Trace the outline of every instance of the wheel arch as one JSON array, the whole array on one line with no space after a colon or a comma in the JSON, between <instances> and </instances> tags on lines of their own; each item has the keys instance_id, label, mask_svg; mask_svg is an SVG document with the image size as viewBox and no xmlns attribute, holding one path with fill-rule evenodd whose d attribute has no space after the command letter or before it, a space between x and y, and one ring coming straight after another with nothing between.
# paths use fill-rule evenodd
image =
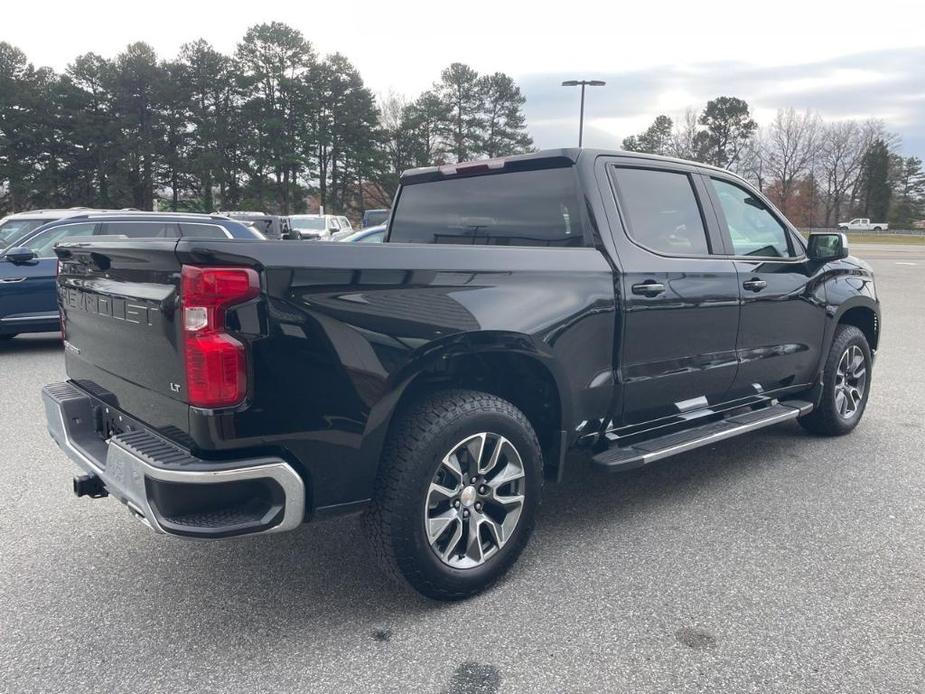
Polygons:
<instances>
[{"instance_id":1,"label":"wheel arch","mask_svg":"<svg viewBox=\"0 0 925 694\"><path fill-rule=\"evenodd\" d=\"M878 349L880 332L880 316L876 305L871 301L863 301L864 297L858 297L859 301L846 302L840 309L836 317L836 325L853 325L863 332L872 351Z\"/></svg>"},{"instance_id":2,"label":"wheel arch","mask_svg":"<svg viewBox=\"0 0 925 694\"><path fill-rule=\"evenodd\" d=\"M554 356L537 346L528 335L496 332L459 334L438 344L428 344L426 352L415 359L393 379L394 387L371 410L363 442L364 458L375 462L377 469L384 444L396 416L410 403L428 393L459 388L487 392L507 400L520 409L531 423L539 440L548 474L553 475L557 472L567 445L565 433L572 414L571 396Z\"/></svg>"}]
</instances>

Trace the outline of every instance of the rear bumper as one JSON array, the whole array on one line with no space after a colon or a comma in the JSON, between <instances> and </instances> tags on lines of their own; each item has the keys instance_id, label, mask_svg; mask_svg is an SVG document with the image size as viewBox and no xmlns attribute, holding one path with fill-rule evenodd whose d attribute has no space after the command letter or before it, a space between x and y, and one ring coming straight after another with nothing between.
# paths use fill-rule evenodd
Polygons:
<instances>
[{"instance_id":1,"label":"rear bumper","mask_svg":"<svg viewBox=\"0 0 925 694\"><path fill-rule=\"evenodd\" d=\"M198 458L153 433L139 423L120 417L125 431L104 441L98 433L96 424L106 405L69 382L46 385L42 392L49 434L70 459L87 473L99 477L108 493L126 504L133 514L157 532L189 537L214 538L291 530L303 522L305 514L305 488L302 479L292 466L280 458L270 457L251 458L232 461L209 461Z\"/></svg>"}]
</instances>

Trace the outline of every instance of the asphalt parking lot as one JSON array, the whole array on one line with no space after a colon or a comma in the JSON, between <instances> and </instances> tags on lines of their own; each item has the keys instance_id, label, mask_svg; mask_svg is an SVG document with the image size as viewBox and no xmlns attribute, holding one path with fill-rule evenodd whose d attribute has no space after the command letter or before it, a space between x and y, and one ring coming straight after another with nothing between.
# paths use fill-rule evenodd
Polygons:
<instances>
[{"instance_id":1,"label":"asphalt parking lot","mask_svg":"<svg viewBox=\"0 0 925 694\"><path fill-rule=\"evenodd\" d=\"M239 692L767 692L772 691L925 692L925 480L925 247L857 246L853 251L873 263L883 304L884 329L866 418L852 435L838 439L814 438L794 424L781 425L635 471L612 476L587 467L576 467L561 486L549 485L533 540L509 578L486 594L461 604L436 604L391 586L372 565L358 522L350 520L311 525L289 534L205 544L154 535L117 503L74 498L69 489L74 469L46 435L39 391L43 383L64 379L60 344L53 336L19 337L0 349L0 691Z\"/></svg>"}]
</instances>

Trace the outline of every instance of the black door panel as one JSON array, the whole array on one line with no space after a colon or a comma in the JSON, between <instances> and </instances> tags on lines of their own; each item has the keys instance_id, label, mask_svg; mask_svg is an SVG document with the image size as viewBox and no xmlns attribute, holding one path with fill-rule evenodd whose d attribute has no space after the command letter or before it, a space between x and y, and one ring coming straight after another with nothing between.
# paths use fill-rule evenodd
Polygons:
<instances>
[{"instance_id":1,"label":"black door panel","mask_svg":"<svg viewBox=\"0 0 925 694\"><path fill-rule=\"evenodd\" d=\"M737 362L735 349L739 314L739 280L733 260L710 253L722 252L717 223L696 171L650 161L620 164L610 169L618 211L611 224L621 267L620 288L623 306L622 349L615 357L620 387L614 409L615 425L629 425L678 414L724 400L735 378Z\"/></svg>"},{"instance_id":2,"label":"black door panel","mask_svg":"<svg viewBox=\"0 0 925 694\"><path fill-rule=\"evenodd\" d=\"M813 280L813 271L808 262L766 262L739 259L735 261L741 283L741 311L737 350L740 363L732 394L738 396L812 382L819 361L825 323L825 299L823 286Z\"/></svg>"},{"instance_id":3,"label":"black door panel","mask_svg":"<svg viewBox=\"0 0 925 694\"><path fill-rule=\"evenodd\" d=\"M723 400L736 375L735 343L738 325L738 279L733 261L717 259L683 260L657 259L652 268L679 265L673 272L627 272L623 278L625 340L619 370L624 387L623 424L632 424L686 411L686 405L696 400L712 404ZM647 282L663 284L665 291L655 296L642 296L632 291L632 287Z\"/></svg>"},{"instance_id":4,"label":"black door panel","mask_svg":"<svg viewBox=\"0 0 925 694\"><path fill-rule=\"evenodd\" d=\"M705 183L711 195L726 245L736 257L741 305L739 329L736 347L740 367L729 396L739 397L812 382L819 362L825 322L825 299L823 286L814 280L815 265L807 260L784 220L762 196L741 182L713 174Z\"/></svg>"}]
</instances>

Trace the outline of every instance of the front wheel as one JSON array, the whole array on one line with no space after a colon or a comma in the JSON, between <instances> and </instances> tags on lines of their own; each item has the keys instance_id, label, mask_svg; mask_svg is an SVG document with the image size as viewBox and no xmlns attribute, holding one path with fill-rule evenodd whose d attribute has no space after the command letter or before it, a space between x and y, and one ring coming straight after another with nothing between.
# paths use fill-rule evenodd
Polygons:
<instances>
[{"instance_id":1,"label":"front wheel","mask_svg":"<svg viewBox=\"0 0 925 694\"><path fill-rule=\"evenodd\" d=\"M542 489L542 456L536 435L524 414L508 401L477 391L451 390L426 397L398 416L386 443L376 493L365 524L380 562L390 575L404 580L423 595L440 600L460 600L483 590L503 575L514 563L529 539Z\"/></svg>"},{"instance_id":2,"label":"front wheel","mask_svg":"<svg viewBox=\"0 0 925 694\"><path fill-rule=\"evenodd\" d=\"M865 410L870 391L872 358L870 348L864 333L854 325L840 325L837 329L823 372L823 391L820 404L809 414L799 419L800 424L810 432L826 435L841 435L849 433L857 426Z\"/></svg>"}]
</instances>

